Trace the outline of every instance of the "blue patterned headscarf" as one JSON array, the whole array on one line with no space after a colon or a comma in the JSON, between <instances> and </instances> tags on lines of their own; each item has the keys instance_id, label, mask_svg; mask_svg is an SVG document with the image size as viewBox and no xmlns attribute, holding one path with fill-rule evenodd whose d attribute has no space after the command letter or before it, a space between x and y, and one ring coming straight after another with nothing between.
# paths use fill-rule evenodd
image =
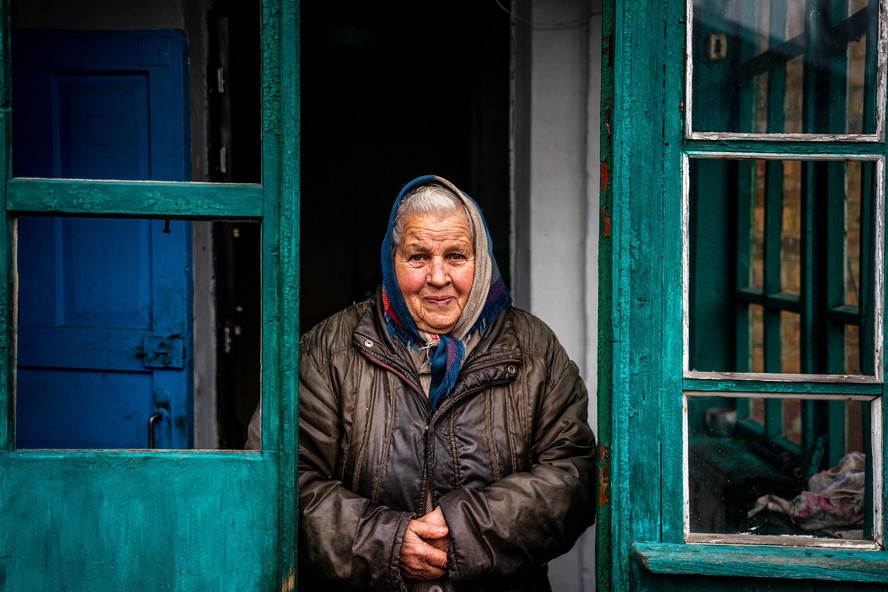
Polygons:
<instances>
[{"instance_id":1,"label":"blue patterned headscarf","mask_svg":"<svg viewBox=\"0 0 888 592\"><path fill-rule=\"evenodd\" d=\"M431 381L429 399L431 408L435 410L451 392L455 384L465 356L465 340L475 332L483 333L511 303L511 297L499 272L493 253L490 235L480 208L470 197L448 181L438 176L426 175L415 179L404 186L393 205L381 253L383 276L383 300L386 322L391 333L401 339L408 347L419 348L430 347ZM430 334L419 330L408 308L396 278L392 245L392 234L398 209L403 197L416 188L428 184L439 185L450 190L463 202L474 231L475 277L466 305L452 332L445 335Z\"/></svg>"}]
</instances>

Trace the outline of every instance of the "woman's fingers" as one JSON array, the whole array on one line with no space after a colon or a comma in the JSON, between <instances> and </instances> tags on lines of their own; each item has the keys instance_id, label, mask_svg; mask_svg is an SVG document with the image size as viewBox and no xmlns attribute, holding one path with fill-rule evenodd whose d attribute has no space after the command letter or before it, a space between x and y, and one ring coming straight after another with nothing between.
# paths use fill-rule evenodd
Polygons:
<instances>
[{"instance_id":1,"label":"woman's fingers","mask_svg":"<svg viewBox=\"0 0 888 592\"><path fill-rule=\"evenodd\" d=\"M434 547L423 539L439 539L447 536L448 532L445 526L424 522L420 520L411 520L408 524L400 554L400 563L402 575L414 580L429 580L441 578L445 575L447 566L447 553L443 550Z\"/></svg>"},{"instance_id":2,"label":"woman's fingers","mask_svg":"<svg viewBox=\"0 0 888 592\"><path fill-rule=\"evenodd\" d=\"M447 526L442 510L439 506L438 508L420 518L419 521L428 524L440 526L445 534L440 536L429 536L423 537L430 545L445 552L448 551L450 543L449 529Z\"/></svg>"}]
</instances>

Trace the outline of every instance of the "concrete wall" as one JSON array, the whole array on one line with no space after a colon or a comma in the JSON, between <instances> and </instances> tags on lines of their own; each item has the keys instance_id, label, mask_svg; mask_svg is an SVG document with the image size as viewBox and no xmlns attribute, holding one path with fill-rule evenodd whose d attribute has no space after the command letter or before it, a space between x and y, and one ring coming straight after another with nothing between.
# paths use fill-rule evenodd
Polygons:
<instances>
[{"instance_id":1,"label":"concrete wall","mask_svg":"<svg viewBox=\"0 0 888 592\"><path fill-rule=\"evenodd\" d=\"M513 125L513 243L516 302L549 323L581 371L590 393L590 422L596 427L599 185L599 118L601 26L601 0L553 0L549 2L515 2L515 87ZM550 565L550 581L558 592L583 592L595 590L594 529L588 530L571 552Z\"/></svg>"}]
</instances>

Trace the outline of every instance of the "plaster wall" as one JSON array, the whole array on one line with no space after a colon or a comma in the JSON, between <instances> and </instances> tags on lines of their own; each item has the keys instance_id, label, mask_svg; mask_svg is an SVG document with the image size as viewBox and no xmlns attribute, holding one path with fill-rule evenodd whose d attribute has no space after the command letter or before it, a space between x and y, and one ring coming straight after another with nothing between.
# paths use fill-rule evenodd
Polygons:
<instances>
[{"instance_id":1,"label":"plaster wall","mask_svg":"<svg viewBox=\"0 0 888 592\"><path fill-rule=\"evenodd\" d=\"M516 249L521 276L527 278L515 300L551 326L580 370L590 393L589 421L596 428L598 264L600 122L601 0L560 0L542 3L516 2L517 18L526 20L524 28L516 24L516 36L527 35L529 39L515 39L529 56L528 63L515 62L516 76L527 78L527 97L515 96L516 108L528 110L513 119L525 122L526 130L517 124L513 130L514 140L523 152L514 154L518 162L526 157L526 169L513 178L527 186L516 187L516 193L523 202L515 206L514 241L530 243ZM595 529L590 529L570 552L550 565L550 579L555 590L570 592L594 591Z\"/></svg>"}]
</instances>

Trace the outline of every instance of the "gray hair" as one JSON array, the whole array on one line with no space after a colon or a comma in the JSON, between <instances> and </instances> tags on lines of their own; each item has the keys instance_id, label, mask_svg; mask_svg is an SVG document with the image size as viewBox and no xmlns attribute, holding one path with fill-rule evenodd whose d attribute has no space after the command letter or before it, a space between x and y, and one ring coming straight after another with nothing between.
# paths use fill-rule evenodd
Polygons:
<instances>
[{"instance_id":1,"label":"gray hair","mask_svg":"<svg viewBox=\"0 0 888 592\"><path fill-rule=\"evenodd\" d=\"M404 222L411 215L422 215L446 216L460 211L464 213L471 229L473 244L475 237L475 230L468 212L462 201L454 192L447 188L436 184L426 184L410 190L402 199L397 210L392 230L391 241L393 252L399 247L402 239Z\"/></svg>"}]
</instances>

